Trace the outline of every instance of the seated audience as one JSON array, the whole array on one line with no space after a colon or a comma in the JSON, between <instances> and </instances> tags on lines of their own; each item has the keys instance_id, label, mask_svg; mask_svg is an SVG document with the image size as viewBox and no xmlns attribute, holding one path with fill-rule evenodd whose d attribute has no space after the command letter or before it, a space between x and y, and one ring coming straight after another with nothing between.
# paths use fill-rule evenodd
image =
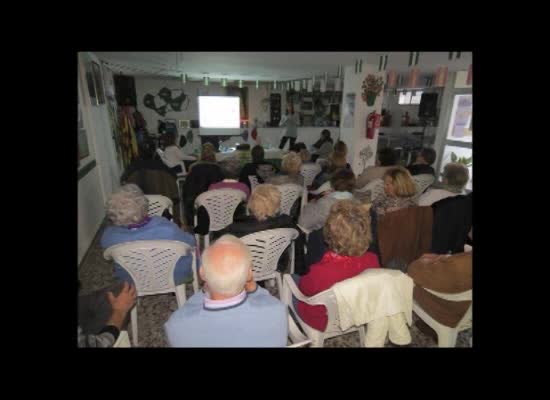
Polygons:
<instances>
[{"instance_id":1,"label":"seated audience","mask_svg":"<svg viewBox=\"0 0 550 400\"><path fill-rule=\"evenodd\" d=\"M211 184L219 182L224 179L223 173L220 167L216 162L214 146L210 143L205 143L202 147L201 160L192 164L183 186L183 202L186 221L189 227L194 225L194 202L199 195L207 191Z\"/></svg>"},{"instance_id":2,"label":"seated audience","mask_svg":"<svg viewBox=\"0 0 550 400\"><path fill-rule=\"evenodd\" d=\"M296 184L303 186L304 184L303 176L301 174L301 170L302 162L301 158L298 154L293 152L290 152L282 158L281 167L281 174L273 176L266 180L266 183L277 185L287 184L291 183Z\"/></svg>"},{"instance_id":3,"label":"seated audience","mask_svg":"<svg viewBox=\"0 0 550 400\"><path fill-rule=\"evenodd\" d=\"M445 198L456 196L460 194L464 194L464 188L469 179L469 170L465 165L458 163L448 163L444 168L442 182L440 183L434 183L431 188L421 195L418 200L418 204L421 206L429 206L436 202Z\"/></svg>"},{"instance_id":4,"label":"seated audience","mask_svg":"<svg viewBox=\"0 0 550 400\"><path fill-rule=\"evenodd\" d=\"M148 201L139 187L133 184L128 184L121 187L111 195L106 204L107 217L113 225L106 227L100 241L102 248L106 249L114 245L141 240L172 240L181 241L191 246L195 246L194 236L182 230L176 225L165 218L157 216L148 217ZM176 285L192 281L191 256L184 256L179 259L174 270L174 278ZM128 272L115 262L115 275L121 280L134 283Z\"/></svg>"},{"instance_id":5,"label":"seated audience","mask_svg":"<svg viewBox=\"0 0 550 400\"><path fill-rule=\"evenodd\" d=\"M382 215L389 212L417 205L415 200L413 197L416 193L417 188L408 170L402 167L395 167L386 171L384 175L384 193L380 194L372 203L372 208L377 215Z\"/></svg>"},{"instance_id":6,"label":"seated audience","mask_svg":"<svg viewBox=\"0 0 550 400\"><path fill-rule=\"evenodd\" d=\"M244 165L240 173L239 182L246 184L250 188L250 182L248 177L251 175L257 176L259 183L264 183L265 180L274 175L278 172L278 169L272 164L264 160L265 154L263 147L261 145L257 145L252 148L251 154L252 158L252 163Z\"/></svg>"},{"instance_id":7,"label":"seated audience","mask_svg":"<svg viewBox=\"0 0 550 400\"><path fill-rule=\"evenodd\" d=\"M246 185L238 181L239 176L240 172L240 163L237 159L229 158L219 163L221 167L224 177L223 181L211 184L209 187L209 190L220 189L234 189L243 191L246 195L248 200L250 193L250 188Z\"/></svg>"},{"instance_id":8,"label":"seated audience","mask_svg":"<svg viewBox=\"0 0 550 400\"><path fill-rule=\"evenodd\" d=\"M296 153L300 153L301 150L307 150L307 146L302 142L298 142L289 147L291 148L288 150Z\"/></svg>"},{"instance_id":9,"label":"seated audience","mask_svg":"<svg viewBox=\"0 0 550 400\"><path fill-rule=\"evenodd\" d=\"M302 160L302 164L315 164L315 163L311 161L311 155L307 149L300 149L300 151L298 153L300 156Z\"/></svg>"},{"instance_id":10,"label":"seated audience","mask_svg":"<svg viewBox=\"0 0 550 400\"><path fill-rule=\"evenodd\" d=\"M382 178L388 169L395 167L398 161L396 152L391 148L382 148L378 153L375 166L371 166L366 168L357 178L357 189L362 188L372 181L376 179Z\"/></svg>"},{"instance_id":11,"label":"seated audience","mask_svg":"<svg viewBox=\"0 0 550 400\"><path fill-rule=\"evenodd\" d=\"M353 199L352 192L355 186L355 176L353 172L344 168L332 175L331 180L332 191L328 192L320 199L311 201L305 206L299 219L299 225L310 231L319 229L324 226L330 211L332 205L340 200L346 200Z\"/></svg>"},{"instance_id":12,"label":"seated audience","mask_svg":"<svg viewBox=\"0 0 550 400\"><path fill-rule=\"evenodd\" d=\"M448 294L455 294L467 291L472 289L472 252L449 255L426 254L409 265L407 272L414 282L413 298L427 314L440 323L451 328L456 327L471 305L471 301L454 301L446 300L433 294L427 290ZM429 330L432 330L420 320L417 324L419 328L425 327Z\"/></svg>"},{"instance_id":13,"label":"seated audience","mask_svg":"<svg viewBox=\"0 0 550 400\"><path fill-rule=\"evenodd\" d=\"M183 173L180 163L186 160L191 161L195 161L196 157L184 154L184 153L181 149L176 143L178 136L177 132L171 132L165 134L164 138L166 146L164 152L164 157L168 167L170 167L174 172L179 173Z\"/></svg>"},{"instance_id":14,"label":"seated audience","mask_svg":"<svg viewBox=\"0 0 550 400\"><path fill-rule=\"evenodd\" d=\"M125 282L121 285L117 285L118 291L118 295L114 295L113 291L101 290L88 295L79 297L79 315L78 338L78 347L112 347L118 338L121 331L127 320L127 315L134 305L136 300L136 291L135 287ZM83 316L86 320L88 327L83 327L80 321ZM108 315L107 320L101 321L103 314ZM92 328L99 323L102 327L98 328ZM91 315L81 316L81 311L86 314ZM101 309L88 309L95 306Z\"/></svg>"},{"instance_id":15,"label":"seated audience","mask_svg":"<svg viewBox=\"0 0 550 400\"><path fill-rule=\"evenodd\" d=\"M331 137L331 132L327 129L322 130L320 135L320 139L312 145L312 161L316 161L318 157L319 158L326 159L333 150L333 140Z\"/></svg>"},{"instance_id":16,"label":"seated audience","mask_svg":"<svg viewBox=\"0 0 550 400\"><path fill-rule=\"evenodd\" d=\"M414 163L408 166L407 168L411 174L411 175L430 174L435 176L435 170L431 165L435 162L436 158L436 152L431 148L423 148L418 154Z\"/></svg>"},{"instance_id":17,"label":"seated audience","mask_svg":"<svg viewBox=\"0 0 550 400\"><path fill-rule=\"evenodd\" d=\"M146 194L157 194L162 195L172 200L174 216L171 216L167 209L164 216L173 220L179 227L183 221L180 211L180 199L176 180L177 176L176 172L166 166L159 158L155 158L155 152L154 145L150 145L142 147L142 151L141 158L132 162L126 169L121 178L122 185L129 183L136 184Z\"/></svg>"},{"instance_id":18,"label":"seated audience","mask_svg":"<svg viewBox=\"0 0 550 400\"><path fill-rule=\"evenodd\" d=\"M355 276L367 269L379 267L377 256L368 250L371 239L370 220L368 212L363 205L351 200L343 200L332 205L326 224L323 230L325 240L328 246L328 250L319 262L311 266L308 273L299 279L298 286L303 294L310 297L330 288L336 283ZM296 306L298 314L308 325L320 331L325 331L327 322L327 312L325 307L320 305L314 306L298 301Z\"/></svg>"},{"instance_id":19,"label":"seated audience","mask_svg":"<svg viewBox=\"0 0 550 400\"><path fill-rule=\"evenodd\" d=\"M332 175L340 169L345 168L351 170L351 166L348 164L346 159L347 155L347 147L345 143L339 140L335 145L333 150L328 157L328 165L323 167L321 171L315 178L311 186L310 190L316 190L325 183L329 181Z\"/></svg>"},{"instance_id":20,"label":"seated audience","mask_svg":"<svg viewBox=\"0 0 550 400\"><path fill-rule=\"evenodd\" d=\"M287 346L288 328L288 315L286 306L264 289L258 286L253 279L252 268L252 256L249 248L234 236L224 235L204 251L202 258L202 266L199 272L201 277L205 282L203 289L189 298L182 307L174 312L164 326L168 342L171 347L283 347Z\"/></svg>"},{"instance_id":21,"label":"seated audience","mask_svg":"<svg viewBox=\"0 0 550 400\"><path fill-rule=\"evenodd\" d=\"M305 235L297 226L291 217L285 214L279 214L281 198L281 194L275 185L268 184L260 184L254 189L247 205L252 215L236 217L234 222L221 231L215 233L216 237L225 234L231 234L240 237L250 234L270 229L285 228L293 228L297 230L299 235L295 242L295 270L297 274L305 274L304 253ZM288 254L290 247L281 257L279 262L280 270L285 270L289 260Z\"/></svg>"}]
</instances>

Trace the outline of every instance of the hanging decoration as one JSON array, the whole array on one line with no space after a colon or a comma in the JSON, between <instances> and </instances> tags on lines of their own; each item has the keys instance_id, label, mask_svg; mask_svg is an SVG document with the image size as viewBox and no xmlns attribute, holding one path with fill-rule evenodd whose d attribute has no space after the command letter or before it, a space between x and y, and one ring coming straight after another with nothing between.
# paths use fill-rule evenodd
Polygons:
<instances>
[{"instance_id":1,"label":"hanging decoration","mask_svg":"<svg viewBox=\"0 0 550 400\"><path fill-rule=\"evenodd\" d=\"M444 87L446 83L447 80L448 68L447 66L443 67L438 67L435 78L434 87Z\"/></svg>"},{"instance_id":2,"label":"hanging decoration","mask_svg":"<svg viewBox=\"0 0 550 400\"><path fill-rule=\"evenodd\" d=\"M397 74L394 70L390 70L388 73L387 82L387 88L395 88L397 83Z\"/></svg>"},{"instance_id":3,"label":"hanging decoration","mask_svg":"<svg viewBox=\"0 0 550 400\"><path fill-rule=\"evenodd\" d=\"M417 87L418 80L419 74L420 72L418 68L412 68L409 73L408 85L406 85L410 88L414 88Z\"/></svg>"},{"instance_id":4,"label":"hanging decoration","mask_svg":"<svg viewBox=\"0 0 550 400\"><path fill-rule=\"evenodd\" d=\"M376 98L383 89L384 81L383 77L377 77L372 74L368 74L363 82L362 87L362 99L366 102L368 106L373 106L375 102Z\"/></svg>"}]
</instances>

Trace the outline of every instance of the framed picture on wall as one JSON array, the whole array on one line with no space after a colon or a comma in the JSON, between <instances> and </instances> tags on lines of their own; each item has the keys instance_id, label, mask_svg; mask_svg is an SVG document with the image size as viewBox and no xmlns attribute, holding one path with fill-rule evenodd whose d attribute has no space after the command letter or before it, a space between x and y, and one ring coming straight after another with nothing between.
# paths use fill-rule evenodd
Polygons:
<instances>
[{"instance_id":1,"label":"framed picture on wall","mask_svg":"<svg viewBox=\"0 0 550 400\"><path fill-rule=\"evenodd\" d=\"M97 99L98 104L105 104L105 96L101 71L100 65L95 62L92 61L91 66L92 64L93 77Z\"/></svg>"},{"instance_id":2,"label":"framed picture on wall","mask_svg":"<svg viewBox=\"0 0 550 400\"><path fill-rule=\"evenodd\" d=\"M180 129L184 129L186 130L190 128L191 122L190 120L179 120L179 125Z\"/></svg>"}]
</instances>

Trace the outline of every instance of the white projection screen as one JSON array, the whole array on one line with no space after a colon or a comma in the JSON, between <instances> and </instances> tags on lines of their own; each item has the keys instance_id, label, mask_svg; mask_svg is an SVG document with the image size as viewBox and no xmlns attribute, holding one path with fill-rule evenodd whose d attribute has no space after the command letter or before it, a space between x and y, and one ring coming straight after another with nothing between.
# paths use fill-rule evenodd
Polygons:
<instances>
[{"instance_id":1,"label":"white projection screen","mask_svg":"<svg viewBox=\"0 0 550 400\"><path fill-rule=\"evenodd\" d=\"M240 101L239 97L233 96L198 96L199 108L200 135L240 135Z\"/></svg>"}]
</instances>

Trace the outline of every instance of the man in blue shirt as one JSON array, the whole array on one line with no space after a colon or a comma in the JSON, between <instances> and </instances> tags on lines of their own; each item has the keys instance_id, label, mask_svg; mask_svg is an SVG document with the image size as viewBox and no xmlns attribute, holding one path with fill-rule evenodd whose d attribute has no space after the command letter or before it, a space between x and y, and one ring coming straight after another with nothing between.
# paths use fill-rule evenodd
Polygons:
<instances>
[{"instance_id":1,"label":"man in blue shirt","mask_svg":"<svg viewBox=\"0 0 550 400\"><path fill-rule=\"evenodd\" d=\"M103 249L119 244L141 240L172 240L181 241L191 246L195 247L195 240L193 235L182 230L175 224L163 217L155 216L151 217L147 216L148 208L148 200L138 186L134 184L128 184L121 187L111 195L106 205L108 218L113 224L104 230L100 243ZM192 257L190 255L179 258L174 271L175 285L192 282ZM125 269L115 263L115 275L120 279L132 284L133 280Z\"/></svg>"},{"instance_id":2,"label":"man in blue shirt","mask_svg":"<svg viewBox=\"0 0 550 400\"><path fill-rule=\"evenodd\" d=\"M170 347L286 347L288 332L288 320L287 307L263 288L258 287L252 276L252 258L250 250L243 242L231 235L224 235L204 252L202 258L202 266L198 273L205 282L203 289L189 298L183 306L173 313L165 325L165 330Z\"/></svg>"}]
</instances>

